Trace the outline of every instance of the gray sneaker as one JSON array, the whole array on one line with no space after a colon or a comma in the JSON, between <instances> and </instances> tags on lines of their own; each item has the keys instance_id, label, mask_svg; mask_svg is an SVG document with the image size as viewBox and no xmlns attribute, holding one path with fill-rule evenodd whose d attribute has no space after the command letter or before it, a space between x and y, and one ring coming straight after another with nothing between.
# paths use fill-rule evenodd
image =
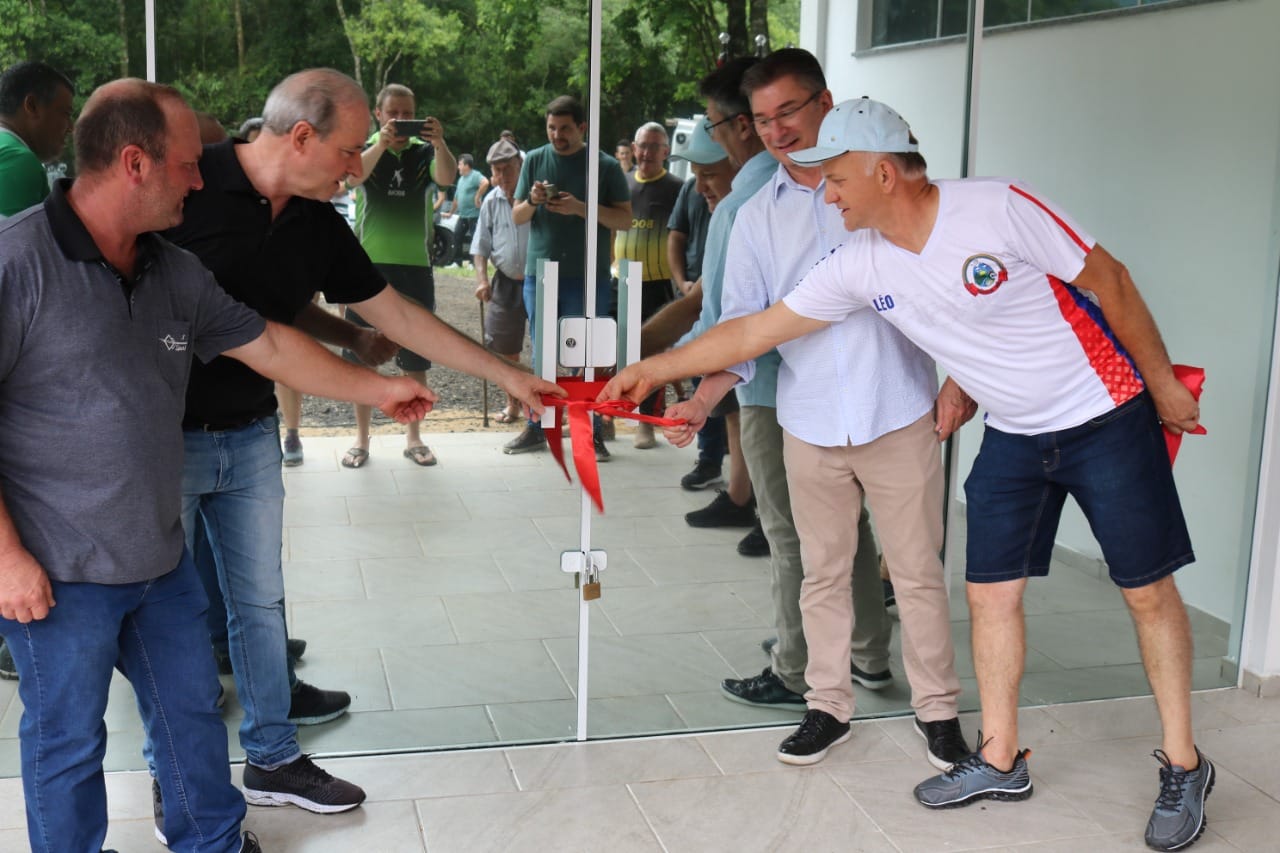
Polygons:
<instances>
[{"instance_id":1,"label":"gray sneaker","mask_svg":"<svg viewBox=\"0 0 1280 853\"><path fill-rule=\"evenodd\" d=\"M1205 802L1215 783L1215 770L1213 764L1196 748L1199 765L1193 772L1173 764L1163 750L1157 749L1152 753L1162 766L1159 772L1161 789L1145 833L1146 844L1153 849L1164 851L1182 850L1192 845L1203 833L1206 827Z\"/></svg>"},{"instance_id":2,"label":"gray sneaker","mask_svg":"<svg viewBox=\"0 0 1280 853\"><path fill-rule=\"evenodd\" d=\"M916 786L914 793L918 802L925 807L938 809L960 807L982 799L1017 801L1028 799L1034 793L1026 761L1031 751L1023 750L1016 754L1012 771L1001 772L983 759L980 753L983 743L979 732L979 750L954 764L950 771L928 779Z\"/></svg>"}]
</instances>

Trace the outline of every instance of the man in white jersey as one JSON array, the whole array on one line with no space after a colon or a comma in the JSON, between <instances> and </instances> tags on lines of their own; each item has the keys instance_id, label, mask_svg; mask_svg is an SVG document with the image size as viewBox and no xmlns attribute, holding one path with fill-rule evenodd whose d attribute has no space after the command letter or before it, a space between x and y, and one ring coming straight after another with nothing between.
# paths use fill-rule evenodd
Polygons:
<instances>
[{"instance_id":1,"label":"man in white jersey","mask_svg":"<svg viewBox=\"0 0 1280 853\"><path fill-rule=\"evenodd\" d=\"M869 306L932 355L988 413L984 442L966 485L968 504L967 576L975 662L987 738L971 757L915 788L920 803L933 808L960 806L982 799L1022 800L1033 793L1024 751L1017 750L1017 696L1026 653L1021 601L1028 577L1047 574L1060 511L1068 493L1081 505L1128 605L1163 726L1159 796L1147 827L1146 844L1157 850L1185 849L1205 830L1204 802L1214 783L1214 766L1194 745L1190 715L1191 629L1171 573L1194 559L1160 425L1177 434L1198 426L1199 404L1174 375L1157 327L1124 266L1056 208L1020 184L990 179L930 182L906 122L885 105L863 99L843 103L824 119L817 146L791 155L796 161L823 165L828 200L838 207L851 234L847 242L814 268L781 304L717 328L684 351L680 368L708 371L817 330ZM639 366L619 386L644 388L662 368Z\"/></svg>"}]
</instances>

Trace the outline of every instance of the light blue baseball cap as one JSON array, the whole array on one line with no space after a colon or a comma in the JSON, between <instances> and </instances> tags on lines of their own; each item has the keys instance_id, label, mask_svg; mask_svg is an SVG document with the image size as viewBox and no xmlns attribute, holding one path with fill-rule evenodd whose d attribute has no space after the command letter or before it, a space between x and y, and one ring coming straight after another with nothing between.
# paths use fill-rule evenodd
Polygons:
<instances>
[{"instance_id":1,"label":"light blue baseball cap","mask_svg":"<svg viewBox=\"0 0 1280 853\"><path fill-rule=\"evenodd\" d=\"M728 157L727 152L716 142L712 139L706 128L706 120L698 117L693 123L693 128L689 135L687 145L678 153L672 152L671 159L683 159L699 165L708 165L722 161Z\"/></svg>"},{"instance_id":2,"label":"light blue baseball cap","mask_svg":"<svg viewBox=\"0 0 1280 853\"><path fill-rule=\"evenodd\" d=\"M796 164L806 166L815 165L853 151L880 153L909 153L918 151L918 144L911 142L910 126L899 114L883 103L865 97L841 102L823 118L816 146L789 154L790 159Z\"/></svg>"}]
</instances>

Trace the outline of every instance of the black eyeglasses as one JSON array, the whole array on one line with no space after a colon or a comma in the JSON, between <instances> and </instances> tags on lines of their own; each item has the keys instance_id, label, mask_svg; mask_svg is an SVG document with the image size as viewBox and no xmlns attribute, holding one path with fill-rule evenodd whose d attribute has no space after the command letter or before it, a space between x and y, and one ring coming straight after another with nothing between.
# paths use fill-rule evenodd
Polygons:
<instances>
[{"instance_id":1,"label":"black eyeglasses","mask_svg":"<svg viewBox=\"0 0 1280 853\"><path fill-rule=\"evenodd\" d=\"M715 128L721 125L731 121L737 117L745 113L737 112L726 117L719 121L713 123L708 119L704 119L703 125L704 129L709 135L712 134Z\"/></svg>"},{"instance_id":2,"label":"black eyeglasses","mask_svg":"<svg viewBox=\"0 0 1280 853\"><path fill-rule=\"evenodd\" d=\"M799 112L812 103L821 95L823 90L819 90L814 92L801 104L781 110L772 117L753 117L752 121L756 129L760 133L766 132L773 123L780 120L784 121Z\"/></svg>"}]
</instances>

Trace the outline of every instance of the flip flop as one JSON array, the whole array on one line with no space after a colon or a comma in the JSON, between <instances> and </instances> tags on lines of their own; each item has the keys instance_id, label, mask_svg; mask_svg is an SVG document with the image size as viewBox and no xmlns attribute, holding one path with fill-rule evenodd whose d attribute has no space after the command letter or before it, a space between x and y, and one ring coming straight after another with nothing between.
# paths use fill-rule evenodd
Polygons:
<instances>
[{"instance_id":1,"label":"flip flop","mask_svg":"<svg viewBox=\"0 0 1280 853\"><path fill-rule=\"evenodd\" d=\"M514 415L505 410L494 416L494 420L498 423L503 424L509 424L514 423L521 417L518 413Z\"/></svg>"},{"instance_id":2,"label":"flip flop","mask_svg":"<svg viewBox=\"0 0 1280 853\"><path fill-rule=\"evenodd\" d=\"M416 464L420 466L431 466L437 464L437 459L430 449L426 445L406 448L403 452L403 456L411 460Z\"/></svg>"},{"instance_id":3,"label":"flip flop","mask_svg":"<svg viewBox=\"0 0 1280 853\"><path fill-rule=\"evenodd\" d=\"M369 460L369 451L356 445L348 450L340 462L343 467L354 469L362 467Z\"/></svg>"}]
</instances>

